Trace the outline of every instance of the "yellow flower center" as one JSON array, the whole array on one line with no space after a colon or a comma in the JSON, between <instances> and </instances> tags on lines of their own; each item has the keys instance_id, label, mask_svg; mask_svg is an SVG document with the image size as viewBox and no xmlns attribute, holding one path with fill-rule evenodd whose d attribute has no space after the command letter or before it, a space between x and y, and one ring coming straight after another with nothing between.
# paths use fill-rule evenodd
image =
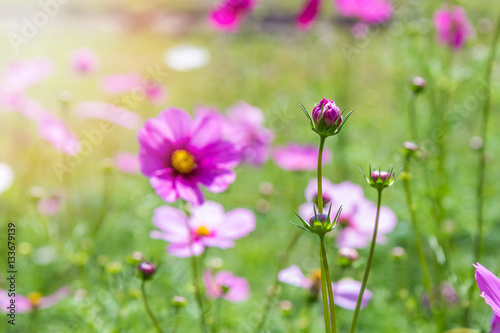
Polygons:
<instances>
[{"instance_id":1,"label":"yellow flower center","mask_svg":"<svg viewBox=\"0 0 500 333\"><path fill-rule=\"evenodd\" d=\"M32 305L33 306L35 307L39 305L40 301L43 296L40 292L33 292L28 295L28 299L29 299Z\"/></svg>"},{"instance_id":2,"label":"yellow flower center","mask_svg":"<svg viewBox=\"0 0 500 333\"><path fill-rule=\"evenodd\" d=\"M196 168L196 163L195 163L193 155L192 155L185 150L176 150L172 155L172 167L177 171L180 173L186 174L191 172L192 170Z\"/></svg>"},{"instance_id":3,"label":"yellow flower center","mask_svg":"<svg viewBox=\"0 0 500 333\"><path fill-rule=\"evenodd\" d=\"M198 236L209 236L210 234L210 232L205 226L201 226L197 229L196 234Z\"/></svg>"},{"instance_id":4,"label":"yellow flower center","mask_svg":"<svg viewBox=\"0 0 500 333\"><path fill-rule=\"evenodd\" d=\"M310 275L309 277L310 279L313 283L313 285L319 284L320 286L321 282L321 270L319 269L315 269Z\"/></svg>"}]
</instances>

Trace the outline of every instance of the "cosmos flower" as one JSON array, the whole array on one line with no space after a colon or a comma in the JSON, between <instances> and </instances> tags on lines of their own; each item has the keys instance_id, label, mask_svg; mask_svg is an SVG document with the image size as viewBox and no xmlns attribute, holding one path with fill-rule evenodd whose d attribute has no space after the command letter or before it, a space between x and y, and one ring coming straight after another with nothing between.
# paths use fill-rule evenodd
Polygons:
<instances>
[{"instance_id":1,"label":"cosmos flower","mask_svg":"<svg viewBox=\"0 0 500 333\"><path fill-rule=\"evenodd\" d=\"M161 112L158 117L147 120L138 133L138 139L140 144L139 157L142 173L149 178L152 186L160 197L167 202L173 202L180 198L196 205L203 203L204 197L199 186L203 184L210 192L217 193L225 191L231 183L235 181L236 176L232 169L237 163L240 155L232 143L222 140L222 132L220 124L216 118L209 115L198 116L193 121L186 111L175 108L171 108Z\"/></svg>"},{"instance_id":2,"label":"cosmos flower","mask_svg":"<svg viewBox=\"0 0 500 333\"><path fill-rule=\"evenodd\" d=\"M279 147L275 149L273 155L275 163L281 168L288 171L309 171L317 169L319 147L312 145L300 145L295 143L291 143L284 147ZM322 158L323 165L330 163L332 158L330 151L325 149Z\"/></svg>"},{"instance_id":3,"label":"cosmos flower","mask_svg":"<svg viewBox=\"0 0 500 333\"><path fill-rule=\"evenodd\" d=\"M474 30L466 15L464 9L459 6L451 6L446 5L434 13L434 22L438 35L439 43L446 44L455 50L460 50L463 46L468 38L474 33Z\"/></svg>"},{"instance_id":4,"label":"cosmos flower","mask_svg":"<svg viewBox=\"0 0 500 333\"><path fill-rule=\"evenodd\" d=\"M500 279L496 276L490 271L479 263L473 264L476 269L475 274L475 278L478 286L481 292L481 297L483 297L486 303L492 308L493 312L496 317L496 321L494 320L492 324L492 328L497 328L498 324L498 321L500 321Z\"/></svg>"},{"instance_id":5,"label":"cosmos flower","mask_svg":"<svg viewBox=\"0 0 500 333\"><path fill-rule=\"evenodd\" d=\"M314 271L309 277L304 276L301 270L298 266L294 265L280 271L278 274L278 280L281 282L306 289L310 289L312 293L317 294L321 291L321 271L318 269ZM342 279L332 284L336 305L349 310L355 310L357 299L361 289L361 282L349 279ZM361 304L361 308L364 308L368 303L372 297L372 292L366 289Z\"/></svg>"},{"instance_id":6,"label":"cosmos flower","mask_svg":"<svg viewBox=\"0 0 500 333\"><path fill-rule=\"evenodd\" d=\"M15 299L15 310L18 313L30 312L36 309L43 309L51 307L55 305L70 295L70 290L68 286L64 286L51 295L45 296L38 292L34 292L30 294L26 297L18 294L16 294ZM9 297L7 291L4 290L0 290L0 306L2 312L9 313L9 307L11 303L11 299L14 299L13 297Z\"/></svg>"},{"instance_id":7,"label":"cosmos flower","mask_svg":"<svg viewBox=\"0 0 500 333\"><path fill-rule=\"evenodd\" d=\"M1 162L0 163L0 194L1 194L6 191L10 188L14 180L14 173L12 169L7 163Z\"/></svg>"},{"instance_id":8,"label":"cosmos flower","mask_svg":"<svg viewBox=\"0 0 500 333\"><path fill-rule=\"evenodd\" d=\"M238 29L241 23L250 12L254 9L256 4L256 0L222 0L212 11L209 18L210 24L216 29L222 31L226 31L230 32Z\"/></svg>"},{"instance_id":9,"label":"cosmos flower","mask_svg":"<svg viewBox=\"0 0 500 333\"><path fill-rule=\"evenodd\" d=\"M241 238L247 235L255 229L255 216L251 211L241 208L234 209L226 213L221 205L215 202L207 201L202 206L193 207L189 219L185 213L175 208L168 206L162 206L155 209L153 220L154 225L161 231L153 230L150 234L150 238L161 239L170 243L166 251L171 255L179 257L189 257L193 255L196 256L204 252L205 247L216 247L224 249L229 248L234 246L234 240Z\"/></svg>"},{"instance_id":10,"label":"cosmos flower","mask_svg":"<svg viewBox=\"0 0 500 333\"><path fill-rule=\"evenodd\" d=\"M49 196L42 197L39 201L37 207L40 214L48 216L52 216L60 212L64 205L65 200L65 196L63 191L56 191Z\"/></svg>"},{"instance_id":11,"label":"cosmos flower","mask_svg":"<svg viewBox=\"0 0 500 333\"><path fill-rule=\"evenodd\" d=\"M67 155L72 156L78 154L80 150L80 143L76 136L66 124L60 119L56 117L51 115L50 116L46 115L38 124L38 132L40 137L45 140L52 144L55 149Z\"/></svg>"},{"instance_id":12,"label":"cosmos flower","mask_svg":"<svg viewBox=\"0 0 500 333\"><path fill-rule=\"evenodd\" d=\"M108 103L93 101L84 101L77 104L74 111L77 116L84 118L92 118L103 119L125 128L132 129L136 129L141 122L141 118L138 114Z\"/></svg>"},{"instance_id":13,"label":"cosmos flower","mask_svg":"<svg viewBox=\"0 0 500 333\"><path fill-rule=\"evenodd\" d=\"M114 164L117 169L122 172L128 174L135 174L140 173L140 166L137 154L126 152L118 152L114 157Z\"/></svg>"},{"instance_id":14,"label":"cosmos flower","mask_svg":"<svg viewBox=\"0 0 500 333\"><path fill-rule=\"evenodd\" d=\"M38 58L22 60L11 63L5 70L0 79L0 86L12 92L24 92L29 88L43 81L52 75L54 71L54 64L48 57L39 57Z\"/></svg>"},{"instance_id":15,"label":"cosmos flower","mask_svg":"<svg viewBox=\"0 0 500 333\"><path fill-rule=\"evenodd\" d=\"M234 303L245 301L249 298L249 285L247 280L241 277L236 276L232 273L228 271L221 271L214 275L210 270L205 270L203 278L206 289L206 296L213 299L222 298Z\"/></svg>"},{"instance_id":16,"label":"cosmos flower","mask_svg":"<svg viewBox=\"0 0 500 333\"><path fill-rule=\"evenodd\" d=\"M102 90L110 94L119 94L134 93L138 99L143 95L147 100L156 105L160 104L166 99L166 92L161 83L144 77L137 73L130 73L128 74L115 74L104 77L101 82L101 86Z\"/></svg>"},{"instance_id":17,"label":"cosmos flower","mask_svg":"<svg viewBox=\"0 0 500 333\"><path fill-rule=\"evenodd\" d=\"M83 48L74 51L71 55L70 62L72 70L77 74L83 75L88 74L94 72L98 69L99 65L99 58L92 49L87 48Z\"/></svg>"}]
</instances>

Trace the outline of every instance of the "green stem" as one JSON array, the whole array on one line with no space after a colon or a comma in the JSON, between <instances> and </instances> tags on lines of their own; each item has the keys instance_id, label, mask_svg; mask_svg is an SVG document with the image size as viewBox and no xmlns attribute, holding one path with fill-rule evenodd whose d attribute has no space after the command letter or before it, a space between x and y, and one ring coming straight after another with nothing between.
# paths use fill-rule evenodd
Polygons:
<instances>
[{"instance_id":1,"label":"green stem","mask_svg":"<svg viewBox=\"0 0 500 333\"><path fill-rule=\"evenodd\" d=\"M331 333L331 327L330 314L328 301L328 295L325 276L326 276L326 271L324 263L325 258L322 254L322 246L320 241L320 254L321 276L321 286L322 290L323 310L324 314L325 330L326 333Z\"/></svg>"},{"instance_id":2,"label":"green stem","mask_svg":"<svg viewBox=\"0 0 500 333\"><path fill-rule=\"evenodd\" d=\"M224 298L220 298L216 300L214 307L214 316L212 328L212 333L216 333L218 329L218 324L220 324L220 315L222 303L222 299Z\"/></svg>"},{"instance_id":3,"label":"green stem","mask_svg":"<svg viewBox=\"0 0 500 333\"><path fill-rule=\"evenodd\" d=\"M287 261L289 256L303 233L303 230L298 230L293 238L282 255L278 264L278 268L275 274L275 279L270 293L269 293L261 320L255 331L255 333L261 332L264 327L266 321L269 314L277 292L279 285L279 281L277 277L279 272L283 269Z\"/></svg>"},{"instance_id":4,"label":"green stem","mask_svg":"<svg viewBox=\"0 0 500 333\"><path fill-rule=\"evenodd\" d=\"M323 276L326 280L326 284L328 292L328 296L330 312L330 317L332 329L332 333L336 333L336 320L335 305L332 285L327 257L326 253L324 240L324 236L320 236L321 255L323 258L323 262L325 269L325 275L321 276L323 281Z\"/></svg>"},{"instance_id":5,"label":"green stem","mask_svg":"<svg viewBox=\"0 0 500 333\"><path fill-rule=\"evenodd\" d=\"M172 331L171 333L175 333L179 324L179 316L180 308L178 307L177 306L175 312L174 316L174 320L173 324Z\"/></svg>"},{"instance_id":6,"label":"green stem","mask_svg":"<svg viewBox=\"0 0 500 333\"><path fill-rule=\"evenodd\" d=\"M196 256L192 255L191 258L191 262L192 276L194 284L195 290L195 295L196 301L200 311L200 319L202 330L202 331L206 333L208 331L205 318L205 314L201 292L200 282L197 264L196 261Z\"/></svg>"},{"instance_id":7,"label":"green stem","mask_svg":"<svg viewBox=\"0 0 500 333\"><path fill-rule=\"evenodd\" d=\"M141 286L143 300L146 311L148 314L156 329L159 333L163 333L162 332L161 328L156 318L150 308L148 302L145 289L145 285L146 281L143 280Z\"/></svg>"},{"instance_id":8,"label":"green stem","mask_svg":"<svg viewBox=\"0 0 500 333\"><path fill-rule=\"evenodd\" d=\"M418 134L416 117L415 112L415 108L416 98L417 94L413 92L410 98L409 105L409 118L408 116L409 122L409 128L411 133L412 139L414 142L418 143L419 139Z\"/></svg>"},{"instance_id":9,"label":"green stem","mask_svg":"<svg viewBox=\"0 0 500 333\"><path fill-rule=\"evenodd\" d=\"M372 263L375 247L378 229L379 216L380 212L382 193L382 189L378 189L378 193L377 210L375 222L375 226L372 239L369 255L364 274L361 289L358 298L352 321L350 331L350 333L354 333L355 331L360 309L364 292L365 291Z\"/></svg>"},{"instance_id":10,"label":"green stem","mask_svg":"<svg viewBox=\"0 0 500 333\"><path fill-rule=\"evenodd\" d=\"M323 205L322 184L322 157L323 153L324 145L326 138L322 136L320 136L320 143L318 155L317 174L317 181L318 193L317 197L318 207L318 213L321 214L323 213Z\"/></svg>"}]
</instances>

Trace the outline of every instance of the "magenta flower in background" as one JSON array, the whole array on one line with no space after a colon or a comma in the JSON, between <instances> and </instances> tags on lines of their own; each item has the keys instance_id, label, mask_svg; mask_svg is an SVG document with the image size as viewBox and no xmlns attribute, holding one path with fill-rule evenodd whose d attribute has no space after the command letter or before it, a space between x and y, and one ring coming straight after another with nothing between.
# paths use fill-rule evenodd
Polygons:
<instances>
[{"instance_id":1,"label":"magenta flower in background","mask_svg":"<svg viewBox=\"0 0 500 333\"><path fill-rule=\"evenodd\" d=\"M386 0L336 0L336 5L340 14L345 17L359 19L364 22L370 24L377 24L385 22L391 18L393 9L391 2Z\"/></svg>"},{"instance_id":2,"label":"magenta flower in background","mask_svg":"<svg viewBox=\"0 0 500 333\"><path fill-rule=\"evenodd\" d=\"M166 90L165 89L161 84L157 83L144 82L144 86L145 92L146 93L146 97L148 101L155 105L160 105L166 100L167 94Z\"/></svg>"},{"instance_id":3,"label":"magenta flower in background","mask_svg":"<svg viewBox=\"0 0 500 333\"><path fill-rule=\"evenodd\" d=\"M192 120L186 111L175 108L171 108L161 112L158 117L147 120L138 133L139 147L139 158L142 173L149 178L152 186L160 197L167 202L173 202L180 198L196 205L203 203L204 197L199 185L205 186L210 192L217 193L225 191L231 183L235 181L236 176L232 169L239 161L239 153L231 142L222 140L222 130L217 118L207 115L199 116Z\"/></svg>"},{"instance_id":4,"label":"magenta flower in background","mask_svg":"<svg viewBox=\"0 0 500 333\"><path fill-rule=\"evenodd\" d=\"M101 82L101 88L106 92L110 94L121 94L126 93L138 88L142 87L142 78L140 74L134 73L128 74L117 74L109 75L103 78Z\"/></svg>"},{"instance_id":5,"label":"magenta flower in background","mask_svg":"<svg viewBox=\"0 0 500 333\"><path fill-rule=\"evenodd\" d=\"M496 327L499 325L496 321L500 321L500 279L496 276L490 271L479 263L473 264L476 269L475 274L475 278L478 286L481 292L481 297L483 297L485 301L492 309L496 319L492 324L492 329L494 325Z\"/></svg>"},{"instance_id":6,"label":"magenta flower in background","mask_svg":"<svg viewBox=\"0 0 500 333\"><path fill-rule=\"evenodd\" d=\"M80 143L76 136L66 124L60 119L54 116L45 116L38 124L38 132L40 137L45 140L52 144L55 149L67 155L72 156L78 154L80 150Z\"/></svg>"},{"instance_id":7,"label":"magenta flower in background","mask_svg":"<svg viewBox=\"0 0 500 333\"><path fill-rule=\"evenodd\" d=\"M82 75L89 74L95 72L98 68L100 63L99 59L95 52L91 49L87 48L83 48L74 51L71 55L70 62L72 71L78 74Z\"/></svg>"},{"instance_id":8,"label":"magenta flower in background","mask_svg":"<svg viewBox=\"0 0 500 333\"><path fill-rule=\"evenodd\" d=\"M455 50L460 50L470 36L474 34L474 29L469 21L463 8L459 6L451 6L446 5L434 13L434 22L438 35L439 43L446 44Z\"/></svg>"},{"instance_id":9,"label":"magenta flower in background","mask_svg":"<svg viewBox=\"0 0 500 333\"><path fill-rule=\"evenodd\" d=\"M32 86L37 84L43 81L52 75L54 71L54 65L51 59L44 57L39 57L37 58L17 61L9 65L5 70L0 80L0 87L7 89L11 92L23 92Z\"/></svg>"},{"instance_id":10,"label":"magenta flower in background","mask_svg":"<svg viewBox=\"0 0 500 333\"><path fill-rule=\"evenodd\" d=\"M281 168L288 171L309 171L317 169L319 147L312 145L300 145L295 143L291 143L284 147L279 147L274 149L273 156L275 163ZM332 158L331 151L324 149L322 159L323 165L330 163Z\"/></svg>"},{"instance_id":11,"label":"magenta flower in background","mask_svg":"<svg viewBox=\"0 0 500 333\"><path fill-rule=\"evenodd\" d=\"M43 197L39 200L37 208L40 214L48 216L52 216L55 215L61 211L64 205L65 201L65 197L64 192L59 190L60 191L55 191L52 195Z\"/></svg>"},{"instance_id":12,"label":"magenta flower in background","mask_svg":"<svg viewBox=\"0 0 500 333\"><path fill-rule=\"evenodd\" d=\"M321 293L321 274L320 270L315 270L310 277L306 277L298 266L294 265L280 271L278 274L278 280L281 282L306 289L315 288L313 289ZM349 279L342 279L332 284L336 305L345 309L352 310L356 309L356 304L361 288L361 282ZM369 290L365 290L361 304L361 309L365 307L368 304L372 297L372 292Z\"/></svg>"},{"instance_id":13,"label":"magenta flower in background","mask_svg":"<svg viewBox=\"0 0 500 333\"><path fill-rule=\"evenodd\" d=\"M70 295L70 291L69 287L65 286L50 295L44 296L38 292L31 293L28 297L16 294L15 299L15 312L20 313L30 312L36 309L43 309L51 307L55 305ZM0 290L0 303L1 311L7 313L10 311L8 307L10 306L12 297L9 297L7 291L4 290Z\"/></svg>"},{"instance_id":14,"label":"magenta flower in background","mask_svg":"<svg viewBox=\"0 0 500 333\"><path fill-rule=\"evenodd\" d=\"M114 164L117 170L127 174L136 174L140 173L140 166L138 157L136 154L127 152L118 152L114 157Z\"/></svg>"},{"instance_id":15,"label":"magenta flower in background","mask_svg":"<svg viewBox=\"0 0 500 333\"><path fill-rule=\"evenodd\" d=\"M306 30L311 27L315 20L319 10L320 0L306 0L301 11L297 17L296 21L296 25L298 29L302 30Z\"/></svg>"},{"instance_id":16,"label":"magenta flower in background","mask_svg":"<svg viewBox=\"0 0 500 333\"><path fill-rule=\"evenodd\" d=\"M209 18L210 23L216 30L231 32L237 30L241 24L241 23L251 11L255 8L256 2L255 0L222 0L222 2L215 7L212 11Z\"/></svg>"},{"instance_id":17,"label":"magenta flower in background","mask_svg":"<svg viewBox=\"0 0 500 333\"><path fill-rule=\"evenodd\" d=\"M141 122L141 118L138 114L117 106L103 102L91 101L84 101L77 104L74 111L77 116L84 118L92 118L103 119L125 128L132 129L136 129Z\"/></svg>"},{"instance_id":18,"label":"magenta flower in background","mask_svg":"<svg viewBox=\"0 0 500 333\"><path fill-rule=\"evenodd\" d=\"M245 301L249 298L249 285L247 280L241 277L236 276L232 273L228 271L223 271L219 272L214 276L212 272L208 270L205 270L203 278L206 289L206 296L213 299L222 298L234 303Z\"/></svg>"},{"instance_id":19,"label":"magenta flower in background","mask_svg":"<svg viewBox=\"0 0 500 333\"><path fill-rule=\"evenodd\" d=\"M229 248L234 246L234 240L241 238L247 235L255 229L255 215L248 209L238 208L225 213L222 205L211 201L207 201L201 206L193 207L189 219L185 213L175 208L168 206L163 206L155 209L153 220L154 225L161 231L153 230L150 234L150 238L161 239L170 243L167 250L170 255L181 257L189 257L193 255L197 256L203 252L206 247L216 247L224 249Z\"/></svg>"}]
</instances>

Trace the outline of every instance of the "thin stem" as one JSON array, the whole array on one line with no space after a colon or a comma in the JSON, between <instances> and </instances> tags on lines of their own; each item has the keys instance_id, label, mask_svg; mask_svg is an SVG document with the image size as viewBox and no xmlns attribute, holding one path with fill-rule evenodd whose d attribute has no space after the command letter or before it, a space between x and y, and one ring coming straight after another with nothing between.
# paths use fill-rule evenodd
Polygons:
<instances>
[{"instance_id":1,"label":"thin stem","mask_svg":"<svg viewBox=\"0 0 500 333\"><path fill-rule=\"evenodd\" d=\"M197 264L196 261L196 256L192 255L191 258L191 264L192 276L195 288L195 295L196 301L200 311L200 319L202 330L202 331L206 333L208 331L205 318L205 314L201 292L200 282Z\"/></svg>"},{"instance_id":2,"label":"thin stem","mask_svg":"<svg viewBox=\"0 0 500 333\"><path fill-rule=\"evenodd\" d=\"M174 320L173 324L172 331L171 333L175 333L179 324L179 320L180 320L179 316L180 308L178 307L177 306L175 312L174 316Z\"/></svg>"},{"instance_id":3,"label":"thin stem","mask_svg":"<svg viewBox=\"0 0 500 333\"><path fill-rule=\"evenodd\" d=\"M282 255L278 264L278 268L275 274L275 279L270 293L269 293L261 320L255 331L255 333L259 332L263 329L275 297L279 286L279 281L277 277L279 272L283 269L292 251L303 233L303 230L298 230L293 238Z\"/></svg>"},{"instance_id":4,"label":"thin stem","mask_svg":"<svg viewBox=\"0 0 500 333\"><path fill-rule=\"evenodd\" d=\"M409 103L409 118L408 116L409 124L409 128L412 138L413 142L417 142L419 141L418 132L417 128L418 128L416 120L415 109L416 97L417 95L414 91L411 95Z\"/></svg>"},{"instance_id":5,"label":"thin stem","mask_svg":"<svg viewBox=\"0 0 500 333\"><path fill-rule=\"evenodd\" d=\"M220 316L222 304L222 299L224 298L220 298L216 300L214 307L214 316L212 328L212 333L216 333L218 329L218 324L220 324Z\"/></svg>"},{"instance_id":6,"label":"thin stem","mask_svg":"<svg viewBox=\"0 0 500 333\"><path fill-rule=\"evenodd\" d=\"M335 305L332 285L327 257L326 253L324 240L324 236L320 236L321 255L323 258L323 262L325 269L325 274L324 276L326 280L326 284L328 292L328 298L330 307L330 315L332 330L333 333L336 333L336 320ZM323 274L322 277L323 280Z\"/></svg>"},{"instance_id":7,"label":"thin stem","mask_svg":"<svg viewBox=\"0 0 500 333\"><path fill-rule=\"evenodd\" d=\"M161 328L156 318L150 308L148 302L145 289L145 285L146 281L144 280L143 280L141 285L142 295L144 303L145 308L148 315L153 323L155 327L159 333L163 333L162 332Z\"/></svg>"},{"instance_id":8,"label":"thin stem","mask_svg":"<svg viewBox=\"0 0 500 333\"><path fill-rule=\"evenodd\" d=\"M406 177L404 177L404 185L406 196L407 205L410 215L410 217L414 233L416 247L419 260L423 276L424 286L428 295L429 295L429 299L434 321L435 321L438 332L443 332L438 316L436 309L436 299L432 290L431 279L425 254L422 240L417 219L415 208L411 193L410 178L410 171L408 160L405 164Z\"/></svg>"},{"instance_id":9,"label":"thin stem","mask_svg":"<svg viewBox=\"0 0 500 333\"><path fill-rule=\"evenodd\" d=\"M318 213L321 214L323 213L323 205L322 184L322 157L323 153L324 145L326 138L322 136L320 136L320 143L318 155L317 176L317 181L318 193L317 197L318 207Z\"/></svg>"},{"instance_id":10,"label":"thin stem","mask_svg":"<svg viewBox=\"0 0 500 333\"><path fill-rule=\"evenodd\" d=\"M369 255L364 274L361 289L359 294L350 329L350 333L354 333L355 331L358 318L363 296L366 286L370 271L374 253L378 228L379 217L380 211L382 194L382 190L378 190L377 213L376 212L375 226L372 239Z\"/></svg>"},{"instance_id":11,"label":"thin stem","mask_svg":"<svg viewBox=\"0 0 500 333\"><path fill-rule=\"evenodd\" d=\"M322 246L320 241L320 254L321 276L321 282L322 292L323 308L324 316L325 328L325 332L327 333L331 333L331 327L330 314L328 300L328 295L326 283L325 279L326 273L324 262L324 257L322 254Z\"/></svg>"}]
</instances>

